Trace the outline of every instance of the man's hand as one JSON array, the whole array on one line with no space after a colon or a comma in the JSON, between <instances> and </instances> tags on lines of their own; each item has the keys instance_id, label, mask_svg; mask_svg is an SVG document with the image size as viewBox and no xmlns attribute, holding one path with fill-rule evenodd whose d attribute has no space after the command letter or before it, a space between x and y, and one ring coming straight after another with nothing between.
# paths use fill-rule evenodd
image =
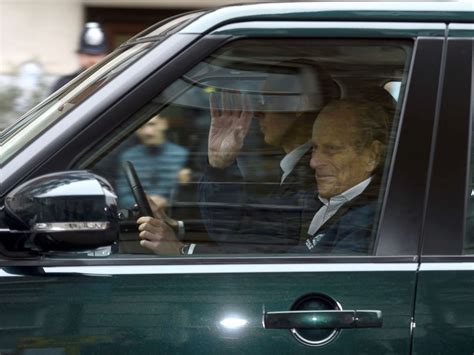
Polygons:
<instances>
[{"instance_id":1,"label":"man's hand","mask_svg":"<svg viewBox=\"0 0 474 355\"><path fill-rule=\"evenodd\" d=\"M211 122L208 141L208 158L211 166L217 168L224 168L229 166L234 162L242 147L246 136L248 132L253 114L250 108L250 101L248 96L237 93L222 93L220 97L222 104L222 109L219 113L217 102L217 95L211 93L210 100Z\"/></svg>"},{"instance_id":2,"label":"man's hand","mask_svg":"<svg viewBox=\"0 0 474 355\"><path fill-rule=\"evenodd\" d=\"M141 240L140 245L152 251L156 254L167 255L180 255L180 252L183 245L177 238L171 227L161 220L151 217L140 217L137 221L139 232L140 230L139 236Z\"/></svg>"},{"instance_id":3,"label":"man's hand","mask_svg":"<svg viewBox=\"0 0 474 355\"><path fill-rule=\"evenodd\" d=\"M166 214L165 209L168 205L168 200L160 195L148 195L148 200L151 208L155 217L163 221L167 224L176 232L178 227L177 221L171 218Z\"/></svg>"}]
</instances>

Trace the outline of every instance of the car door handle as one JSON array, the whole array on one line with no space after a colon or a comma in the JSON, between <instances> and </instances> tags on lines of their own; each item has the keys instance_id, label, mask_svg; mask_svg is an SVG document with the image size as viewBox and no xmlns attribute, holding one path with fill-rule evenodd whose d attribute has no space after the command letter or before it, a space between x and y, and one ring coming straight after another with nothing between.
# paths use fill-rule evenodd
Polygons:
<instances>
[{"instance_id":1,"label":"car door handle","mask_svg":"<svg viewBox=\"0 0 474 355\"><path fill-rule=\"evenodd\" d=\"M296 310L294 311L272 312L265 312L263 316L263 322L264 328L273 329L321 329L344 328L373 328L382 327L382 312L378 310Z\"/></svg>"}]
</instances>

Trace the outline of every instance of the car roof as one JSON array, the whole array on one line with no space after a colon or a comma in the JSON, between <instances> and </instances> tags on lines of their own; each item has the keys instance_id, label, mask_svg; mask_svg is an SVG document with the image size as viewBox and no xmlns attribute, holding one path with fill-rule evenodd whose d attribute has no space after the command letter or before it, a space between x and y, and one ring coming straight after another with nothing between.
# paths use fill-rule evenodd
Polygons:
<instances>
[{"instance_id":1,"label":"car roof","mask_svg":"<svg viewBox=\"0 0 474 355\"><path fill-rule=\"evenodd\" d=\"M367 21L400 22L435 22L450 23L454 22L467 23L474 23L474 7L473 3L454 2L319 2L293 2L289 3L267 3L232 5L211 10L204 13L179 31L181 33L204 34L219 26L230 23L249 21L312 21L316 20L325 21Z\"/></svg>"}]
</instances>

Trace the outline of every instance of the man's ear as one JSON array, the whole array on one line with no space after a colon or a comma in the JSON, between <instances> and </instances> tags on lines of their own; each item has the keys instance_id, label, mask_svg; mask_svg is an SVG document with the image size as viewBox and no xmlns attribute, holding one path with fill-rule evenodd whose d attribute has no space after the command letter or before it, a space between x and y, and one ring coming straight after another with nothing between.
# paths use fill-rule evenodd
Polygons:
<instances>
[{"instance_id":1,"label":"man's ear","mask_svg":"<svg viewBox=\"0 0 474 355\"><path fill-rule=\"evenodd\" d=\"M383 151L383 144L378 140L374 140L368 148L368 155L367 164L366 168L367 172L372 173L378 166L381 162L381 159Z\"/></svg>"}]
</instances>

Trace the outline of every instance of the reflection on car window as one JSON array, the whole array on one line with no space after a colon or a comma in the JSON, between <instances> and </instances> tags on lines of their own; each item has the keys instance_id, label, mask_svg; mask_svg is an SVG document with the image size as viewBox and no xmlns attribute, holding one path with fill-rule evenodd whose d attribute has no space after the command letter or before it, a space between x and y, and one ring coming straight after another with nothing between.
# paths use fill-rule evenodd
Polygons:
<instances>
[{"instance_id":1,"label":"reflection on car window","mask_svg":"<svg viewBox=\"0 0 474 355\"><path fill-rule=\"evenodd\" d=\"M241 40L223 48L185 74L134 115L102 146L95 149L87 166L110 181L116 190L123 218L118 249L120 253L168 255L270 254L369 255L374 252L375 232L398 120L398 108L402 101L412 47L412 42L389 40ZM154 216L139 219L133 196L121 168L123 161L131 161L135 166L154 211Z\"/></svg>"},{"instance_id":2,"label":"reflection on car window","mask_svg":"<svg viewBox=\"0 0 474 355\"><path fill-rule=\"evenodd\" d=\"M140 44L125 50L116 52L90 70L86 71L81 77L73 81L62 90L28 113L14 126L2 133L5 140L0 157L0 164L4 164L14 154L19 151L48 127L58 120L67 112L83 101L108 82L146 52L151 44Z\"/></svg>"}]
</instances>

